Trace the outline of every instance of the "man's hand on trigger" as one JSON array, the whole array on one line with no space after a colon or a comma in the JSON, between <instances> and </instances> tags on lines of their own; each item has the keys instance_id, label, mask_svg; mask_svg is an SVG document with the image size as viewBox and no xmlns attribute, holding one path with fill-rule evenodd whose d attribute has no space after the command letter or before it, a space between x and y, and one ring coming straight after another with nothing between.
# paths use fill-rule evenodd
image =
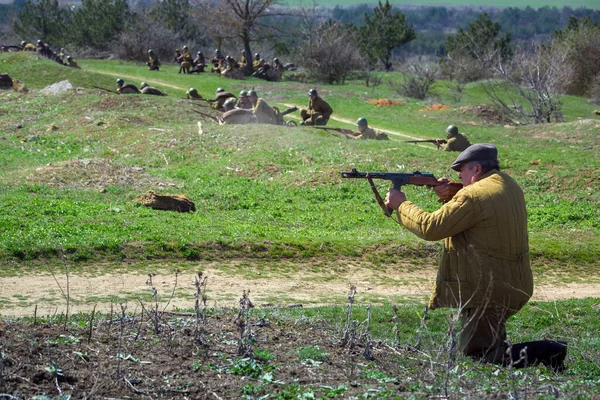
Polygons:
<instances>
[{"instance_id":1,"label":"man's hand on trigger","mask_svg":"<svg viewBox=\"0 0 600 400\"><path fill-rule=\"evenodd\" d=\"M395 210L399 210L398 209L403 202L407 200L406 197L405 193L402 192L398 190L391 188L390 188L386 196L386 198L384 202L386 206L387 206Z\"/></svg>"}]
</instances>

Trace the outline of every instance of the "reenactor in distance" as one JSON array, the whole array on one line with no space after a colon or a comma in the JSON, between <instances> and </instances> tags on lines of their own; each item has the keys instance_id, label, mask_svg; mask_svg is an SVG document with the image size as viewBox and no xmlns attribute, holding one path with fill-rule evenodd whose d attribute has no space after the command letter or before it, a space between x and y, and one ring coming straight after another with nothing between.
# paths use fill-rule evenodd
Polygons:
<instances>
[{"instance_id":1,"label":"reenactor in distance","mask_svg":"<svg viewBox=\"0 0 600 400\"><path fill-rule=\"evenodd\" d=\"M203 97L198 93L197 89L193 88L191 88L187 91L186 92L186 97L187 99L196 100L203 100Z\"/></svg>"},{"instance_id":2,"label":"reenactor in distance","mask_svg":"<svg viewBox=\"0 0 600 400\"><path fill-rule=\"evenodd\" d=\"M180 66L179 73L189 74L191 69L192 63L192 58L187 46L183 46L183 50L180 57Z\"/></svg>"},{"instance_id":3,"label":"reenactor in distance","mask_svg":"<svg viewBox=\"0 0 600 400\"><path fill-rule=\"evenodd\" d=\"M215 93L215 99L211 104L211 106L217 110L222 111L224 103L229 99L234 98L233 103L235 108L235 100L237 100L235 96L231 93L230 92L226 92L223 88L218 88Z\"/></svg>"},{"instance_id":4,"label":"reenactor in distance","mask_svg":"<svg viewBox=\"0 0 600 400\"><path fill-rule=\"evenodd\" d=\"M244 50L241 51L240 68L244 68L247 64L247 58Z\"/></svg>"},{"instance_id":5,"label":"reenactor in distance","mask_svg":"<svg viewBox=\"0 0 600 400\"><path fill-rule=\"evenodd\" d=\"M357 126L360 134L354 138L359 139L364 139L385 140L389 140L389 137L385 133L377 131L369 127L367 119L361 116L356 122L356 126Z\"/></svg>"},{"instance_id":6,"label":"reenactor in distance","mask_svg":"<svg viewBox=\"0 0 600 400\"><path fill-rule=\"evenodd\" d=\"M223 56L219 49L215 49L215 54L211 61L214 64L212 65L217 65L221 62L224 62L225 60L225 56Z\"/></svg>"},{"instance_id":7,"label":"reenactor in distance","mask_svg":"<svg viewBox=\"0 0 600 400\"><path fill-rule=\"evenodd\" d=\"M192 68L191 73L198 73L205 72L205 68L206 64L205 58L202 52L200 50L197 54L196 58L194 59L192 63L193 67Z\"/></svg>"},{"instance_id":8,"label":"reenactor in distance","mask_svg":"<svg viewBox=\"0 0 600 400\"><path fill-rule=\"evenodd\" d=\"M126 84L123 79L119 78L116 81L117 88L117 92L120 94L139 94L140 92L136 86L128 83Z\"/></svg>"},{"instance_id":9,"label":"reenactor in distance","mask_svg":"<svg viewBox=\"0 0 600 400\"><path fill-rule=\"evenodd\" d=\"M175 49L175 53L173 61L179 64L181 64L181 53L179 49Z\"/></svg>"},{"instance_id":10,"label":"reenactor in distance","mask_svg":"<svg viewBox=\"0 0 600 400\"><path fill-rule=\"evenodd\" d=\"M308 91L309 98L308 109L301 109L301 117L303 121L300 125L306 125L325 126L333 112L331 106L320 97L319 98L317 90L313 88Z\"/></svg>"},{"instance_id":11,"label":"reenactor in distance","mask_svg":"<svg viewBox=\"0 0 600 400\"><path fill-rule=\"evenodd\" d=\"M66 52L64 48L61 48L59 53L58 54L58 58L64 63L66 63Z\"/></svg>"},{"instance_id":12,"label":"reenactor in distance","mask_svg":"<svg viewBox=\"0 0 600 400\"><path fill-rule=\"evenodd\" d=\"M66 59L67 65L73 68L75 68L80 69L80 68L77 63L77 62L73 60L72 56L68 55Z\"/></svg>"},{"instance_id":13,"label":"reenactor in distance","mask_svg":"<svg viewBox=\"0 0 600 400\"><path fill-rule=\"evenodd\" d=\"M253 68L255 69L259 67L260 63L260 57L259 53L255 53L253 63Z\"/></svg>"},{"instance_id":14,"label":"reenactor in distance","mask_svg":"<svg viewBox=\"0 0 600 400\"><path fill-rule=\"evenodd\" d=\"M145 65L147 65L149 70L154 70L158 71L160 67L160 62L157 55L154 53L152 49L148 49L148 60Z\"/></svg>"},{"instance_id":15,"label":"reenactor in distance","mask_svg":"<svg viewBox=\"0 0 600 400\"><path fill-rule=\"evenodd\" d=\"M247 91L243 90L240 93L237 103L235 105L236 108L245 109L252 109L253 107L248 95Z\"/></svg>"},{"instance_id":16,"label":"reenactor in distance","mask_svg":"<svg viewBox=\"0 0 600 400\"><path fill-rule=\"evenodd\" d=\"M153 95L161 96L165 96L167 95L163 92L155 88L149 86L146 82L142 82L140 87L141 89L140 93L141 92L142 94Z\"/></svg>"},{"instance_id":17,"label":"reenactor in distance","mask_svg":"<svg viewBox=\"0 0 600 400\"><path fill-rule=\"evenodd\" d=\"M444 148L444 151L449 151L461 152L467 149L471 144L466 136L466 135L459 133L458 127L451 125L446 129L447 135L447 142Z\"/></svg>"},{"instance_id":18,"label":"reenactor in distance","mask_svg":"<svg viewBox=\"0 0 600 400\"><path fill-rule=\"evenodd\" d=\"M252 110L256 118L258 123L265 124L269 124L278 125L278 119L277 112L263 99L258 97L256 91L253 89L248 92L248 96L252 105Z\"/></svg>"},{"instance_id":19,"label":"reenactor in distance","mask_svg":"<svg viewBox=\"0 0 600 400\"><path fill-rule=\"evenodd\" d=\"M272 68L270 64L266 63L262 58L259 62L258 66L252 75L260 79L264 79L268 81L277 81L277 75L276 71Z\"/></svg>"},{"instance_id":20,"label":"reenactor in distance","mask_svg":"<svg viewBox=\"0 0 600 400\"><path fill-rule=\"evenodd\" d=\"M283 76L285 69L283 65L279 60L278 58L274 58L271 67L275 72L277 77L277 81L281 80Z\"/></svg>"},{"instance_id":21,"label":"reenactor in distance","mask_svg":"<svg viewBox=\"0 0 600 400\"><path fill-rule=\"evenodd\" d=\"M25 41L22 41L20 45L21 45L22 52L23 51L36 51L36 46L35 46L32 44Z\"/></svg>"},{"instance_id":22,"label":"reenactor in distance","mask_svg":"<svg viewBox=\"0 0 600 400\"><path fill-rule=\"evenodd\" d=\"M36 50L39 54L40 55L46 57L50 57L51 54L47 46L40 40L38 40L36 46Z\"/></svg>"}]
</instances>

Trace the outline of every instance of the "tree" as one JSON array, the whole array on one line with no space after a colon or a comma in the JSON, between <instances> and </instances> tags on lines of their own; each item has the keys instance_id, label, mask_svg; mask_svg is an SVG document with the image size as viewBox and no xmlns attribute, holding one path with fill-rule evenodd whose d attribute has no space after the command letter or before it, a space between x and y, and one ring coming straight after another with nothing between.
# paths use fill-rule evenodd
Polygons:
<instances>
[{"instance_id":1,"label":"tree","mask_svg":"<svg viewBox=\"0 0 600 400\"><path fill-rule=\"evenodd\" d=\"M533 51L521 47L517 48L512 59L504 61L500 61L492 67L496 73L501 79L488 80L483 86L491 100L498 105L508 114L522 123L548 123L553 121L558 122L563 120L562 107L560 96L569 84L573 74L566 61L569 55L569 50L553 42L544 44L533 44Z\"/></svg>"},{"instance_id":2,"label":"tree","mask_svg":"<svg viewBox=\"0 0 600 400\"><path fill-rule=\"evenodd\" d=\"M251 42L257 41L269 36L269 33L265 34L265 29L268 31L269 26L261 24L261 20L276 14L272 6L276 5L278 0L220 0L205 6L204 10L208 24L211 28L212 35L215 36L220 47L221 40L229 38L236 38L240 40L243 46L246 58L250 61L252 60ZM245 68L247 74L251 74L253 70L252 62L248 62Z\"/></svg>"},{"instance_id":3,"label":"tree","mask_svg":"<svg viewBox=\"0 0 600 400\"><path fill-rule=\"evenodd\" d=\"M310 39L307 38L305 43L301 45L296 55L297 58L302 60L303 65L307 70L311 78L318 81L330 84L335 83L343 83L350 72L362 68L362 60L355 46L355 30L329 20L316 29Z\"/></svg>"},{"instance_id":4,"label":"tree","mask_svg":"<svg viewBox=\"0 0 600 400\"><path fill-rule=\"evenodd\" d=\"M457 34L448 37L446 43L446 53L451 53L458 52L469 55L474 59L484 59L489 52L499 53L503 60L511 56L511 46L510 48L511 37L510 33L506 32L504 36L497 38L502 28L498 22L492 22L488 14L484 12L480 15L478 19L469 25L466 31L460 28Z\"/></svg>"},{"instance_id":5,"label":"tree","mask_svg":"<svg viewBox=\"0 0 600 400\"><path fill-rule=\"evenodd\" d=\"M596 24L592 23L589 17L578 19L572 16L569 20L566 29L555 31L555 44L564 47L568 50L567 63L573 70L574 76L567 88L567 93L575 95L591 95L590 90L594 87L593 83L600 77L600 24Z\"/></svg>"},{"instance_id":6,"label":"tree","mask_svg":"<svg viewBox=\"0 0 600 400\"><path fill-rule=\"evenodd\" d=\"M371 60L378 60L383 63L386 71L390 71L392 67L391 59L393 50L415 39L416 34L412 24L406 24L405 15L398 12L394 12L388 0L383 4L379 0L379 5L375 7L373 16L365 15L365 24L359 28L360 36L360 44L363 54Z\"/></svg>"},{"instance_id":7,"label":"tree","mask_svg":"<svg viewBox=\"0 0 600 400\"><path fill-rule=\"evenodd\" d=\"M15 23L13 29L17 35L26 40L32 41L36 38L40 40L54 44L63 44L63 35L65 31L66 12L59 7L58 0L27 0L22 11L18 15L18 19Z\"/></svg>"},{"instance_id":8,"label":"tree","mask_svg":"<svg viewBox=\"0 0 600 400\"><path fill-rule=\"evenodd\" d=\"M150 18L155 21L156 25L164 27L177 34L178 38L182 40L197 40L202 34L198 26L194 22L192 16L192 9L188 0L163 0L154 5L149 12Z\"/></svg>"},{"instance_id":9,"label":"tree","mask_svg":"<svg viewBox=\"0 0 600 400\"><path fill-rule=\"evenodd\" d=\"M452 35L447 38L445 47L446 51L445 67L447 75L459 82L472 81L487 77L490 71L490 67L499 60L507 61L512 55L510 32L505 33L502 37L498 37L501 30L499 22L492 22L487 13L482 13L477 20L470 24L466 30L460 28L456 35Z\"/></svg>"},{"instance_id":10,"label":"tree","mask_svg":"<svg viewBox=\"0 0 600 400\"><path fill-rule=\"evenodd\" d=\"M81 5L73 10L72 21L69 31L69 41L76 46L85 47L102 50L108 49L111 42L115 40L124 29L131 16L126 0L82 0Z\"/></svg>"}]
</instances>

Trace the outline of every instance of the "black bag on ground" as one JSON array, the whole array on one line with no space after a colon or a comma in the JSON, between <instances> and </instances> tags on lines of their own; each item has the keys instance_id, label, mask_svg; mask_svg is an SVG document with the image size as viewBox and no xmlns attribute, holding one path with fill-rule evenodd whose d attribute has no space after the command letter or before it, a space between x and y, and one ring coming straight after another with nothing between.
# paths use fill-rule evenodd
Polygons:
<instances>
[{"instance_id":1,"label":"black bag on ground","mask_svg":"<svg viewBox=\"0 0 600 400\"><path fill-rule=\"evenodd\" d=\"M545 340L513 344L510 348L510 358L507 362L515 368L522 368L535 365L543 364L551 368L556 371L560 371L564 370L564 363L567 353L567 343L563 341Z\"/></svg>"}]
</instances>

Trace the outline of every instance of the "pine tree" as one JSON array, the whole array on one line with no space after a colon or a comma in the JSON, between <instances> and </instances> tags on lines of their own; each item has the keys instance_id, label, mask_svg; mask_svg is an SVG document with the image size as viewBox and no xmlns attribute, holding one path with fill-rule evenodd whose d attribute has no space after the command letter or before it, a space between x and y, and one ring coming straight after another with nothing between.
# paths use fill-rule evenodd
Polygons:
<instances>
[{"instance_id":1,"label":"pine tree","mask_svg":"<svg viewBox=\"0 0 600 400\"><path fill-rule=\"evenodd\" d=\"M362 52L372 61L377 60L383 63L387 71L391 70L392 66L391 57L392 59L393 50L415 39L416 34L412 24L407 24L405 20L405 15L398 12L393 12L393 8L387 0L384 5L379 0L379 5L375 7L373 16L365 15L365 24L359 28L361 38L360 43Z\"/></svg>"}]
</instances>

